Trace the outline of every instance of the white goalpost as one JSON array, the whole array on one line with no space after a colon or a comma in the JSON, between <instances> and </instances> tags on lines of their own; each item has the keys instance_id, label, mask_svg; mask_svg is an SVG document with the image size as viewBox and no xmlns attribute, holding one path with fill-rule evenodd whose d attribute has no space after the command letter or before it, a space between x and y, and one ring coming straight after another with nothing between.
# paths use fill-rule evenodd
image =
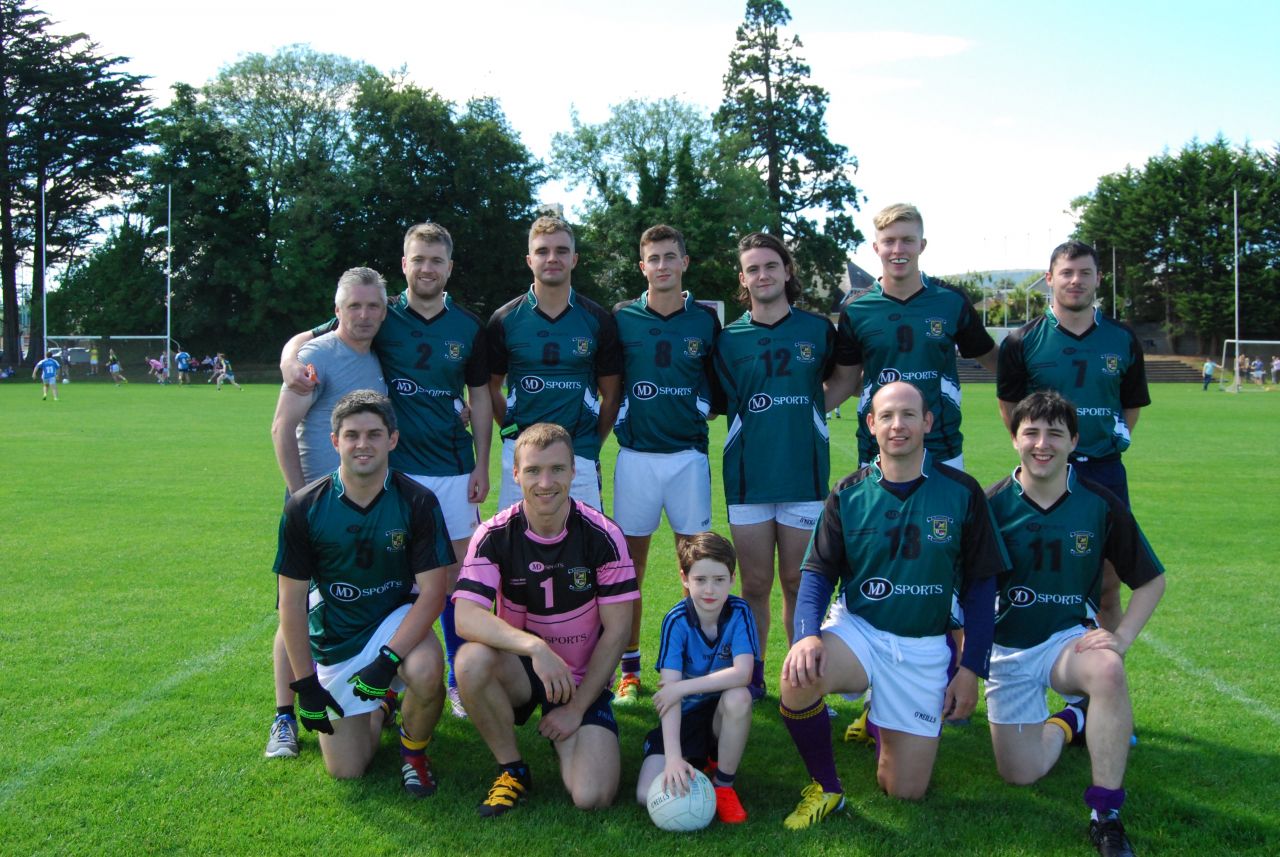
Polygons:
<instances>
[{"instance_id":1,"label":"white goalpost","mask_svg":"<svg viewBox=\"0 0 1280 857\"><path fill-rule=\"evenodd\" d=\"M1268 392L1274 385L1273 361L1280 356L1280 340L1249 340L1229 339L1224 341L1221 360L1218 364L1219 386L1224 392Z\"/></svg>"}]
</instances>

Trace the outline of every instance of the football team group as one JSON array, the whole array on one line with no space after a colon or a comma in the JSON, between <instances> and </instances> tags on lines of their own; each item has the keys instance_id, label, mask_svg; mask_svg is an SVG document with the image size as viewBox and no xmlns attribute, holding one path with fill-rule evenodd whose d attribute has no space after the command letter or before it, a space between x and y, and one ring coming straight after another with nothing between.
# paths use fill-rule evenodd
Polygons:
<instances>
[{"instance_id":1,"label":"football team group","mask_svg":"<svg viewBox=\"0 0 1280 857\"><path fill-rule=\"evenodd\" d=\"M651 696L658 724L645 738L636 795L642 803L653 783L680 794L700 769L711 778L722 823L747 820L736 786L756 702L765 695L771 590L777 577L789 650L776 674L778 710L811 780L784 826L805 829L844 807L844 787L836 771L829 694L866 699L845 738L875 744L878 786L894 798L919 799L928 789L944 721L965 722L975 707L982 678L998 774L1012 784L1029 784L1048 774L1068 744L1086 744L1093 776L1084 793L1091 841L1102 855L1133 854L1119 817L1133 725L1124 656L1162 598L1164 571L1131 515L1122 456L1148 397L1141 347L1130 330L1095 311L1099 261L1091 246L1070 240L1053 250L1047 275L1053 307L996 345L961 291L920 273L924 223L915 207L895 204L876 215L874 248L884 267L877 285L845 302L837 321L793 306L801 293L790 251L775 236L752 232L738 243L741 316L726 326L682 286L690 261L680 232L660 224L639 236L639 268L648 288L610 313L573 290L574 234L563 220L542 216L530 228L527 262L534 282L483 322L449 294L453 240L438 223L415 224L404 237L405 292L388 300L384 278L370 268L349 269L336 284L335 318L286 344L272 438L287 488L276 563L280 623L274 650L276 709L266 755L297 756L299 724L317 733L326 768L334 777L361 777L387 729L399 729L403 789L423 798L437 789L426 748L445 707L474 726L496 762L496 776L478 808L482 817L499 817L525 802L533 784L516 732L538 708L537 733L553 742L566 792L583 810L611 805L621 782L621 750L613 708ZM996 372L999 407L1018 460L1010 475L984 491L964 470L957 354ZM662 618L655 686L641 686L641 595L653 534L666 511L685 597ZM828 413L856 395L859 469L830 485ZM707 420L727 419L722 471L730 539L713 532ZM493 425L500 430L499 514L483 522ZM617 437L611 516L602 507L600 451L610 431ZM1066 706L1052 715L1045 699L1052 688ZM1120 582L1133 590L1122 612Z\"/></svg>"}]
</instances>

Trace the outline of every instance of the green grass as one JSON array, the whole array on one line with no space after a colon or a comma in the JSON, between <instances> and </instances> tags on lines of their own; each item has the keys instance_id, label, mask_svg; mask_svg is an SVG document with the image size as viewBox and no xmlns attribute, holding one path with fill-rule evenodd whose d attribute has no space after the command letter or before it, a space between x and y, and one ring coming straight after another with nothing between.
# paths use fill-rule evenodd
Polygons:
<instances>
[{"instance_id":1,"label":"green grass","mask_svg":"<svg viewBox=\"0 0 1280 857\"><path fill-rule=\"evenodd\" d=\"M889 800L875 789L872 753L860 746L836 744L851 808L815 830L794 836L780 827L806 778L770 697L758 707L739 783L751 820L739 828L716 827L677 841L655 830L632 798L642 736L655 721L649 705L618 711L623 743L623 782L615 808L594 814L574 811L559 783L552 751L527 728L520 738L537 783L532 804L495 824L479 824L472 810L490 781L492 759L470 725L445 715L431 749L442 789L425 803L401 797L396 753L389 739L366 778L355 783L328 780L312 737L298 760L263 760L261 752L271 711L270 640L274 629L272 563L282 488L267 434L277 389L265 384L222 390L70 383L59 403L41 402L36 383L0 383L0 819L0 850L6 854L233 853L667 853L700 849L714 853L1083 855L1089 853L1081 794L1089 778L1087 755L1070 750L1050 777L1030 788L1007 787L996 775L981 707L970 728L946 730L931 790L919 804ZM1276 428L1280 394L1232 396L1169 384L1156 387L1128 457L1135 512L1169 572L1169 594L1128 658L1141 742L1130 758L1126 818L1140 854L1277 853L1280 849L1280 704L1274 654L1280 647L1280 598L1272 581L1280 497ZM966 388L966 463L984 485L1009 472L1015 457L999 427L991 385ZM679 596L667 530L657 534L646 585L646 656L653 657L660 616ZM833 421L833 463L837 476L852 467L854 422ZM776 620L767 659L772 685L785 650ZM839 733L856 706L839 701ZM723 420L713 429L713 448L723 436ZM726 531L720 502L715 521Z\"/></svg>"}]
</instances>

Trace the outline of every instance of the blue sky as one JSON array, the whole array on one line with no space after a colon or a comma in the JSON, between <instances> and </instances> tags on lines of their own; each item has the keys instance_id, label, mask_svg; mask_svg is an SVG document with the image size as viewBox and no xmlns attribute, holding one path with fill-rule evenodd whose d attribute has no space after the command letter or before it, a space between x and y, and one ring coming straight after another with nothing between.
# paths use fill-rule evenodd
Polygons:
<instances>
[{"instance_id":1,"label":"blue sky","mask_svg":"<svg viewBox=\"0 0 1280 857\"><path fill-rule=\"evenodd\" d=\"M854 219L869 238L854 260L878 273L870 245L873 212L894 201L914 201L924 212L929 245L921 265L933 273L1044 266L1050 249L1071 230L1070 200L1093 189L1097 177L1219 132L1233 142L1273 148L1280 139L1280 63L1275 59L1280 3L1245 0L1218 3L1084 2L1057 4L923 0L905 5L793 0L791 32L800 36L816 82L830 92L829 133L860 160L855 182L869 199ZM721 101L721 79L746 0L650 0L644 4L554 0L534 2L284 2L233 0L199 6L151 0L45 0L37 3L68 31L87 31L106 52L133 57L130 70L149 75L161 101L175 80L199 85L245 52L271 52L294 41L361 59L387 71L405 65L414 81L457 101L479 94L496 96L533 154L546 156L554 132L567 129L573 107L587 123L606 119L609 105L628 98L680 97L711 110ZM543 201L574 203L576 196L553 182L544 188Z\"/></svg>"}]
</instances>

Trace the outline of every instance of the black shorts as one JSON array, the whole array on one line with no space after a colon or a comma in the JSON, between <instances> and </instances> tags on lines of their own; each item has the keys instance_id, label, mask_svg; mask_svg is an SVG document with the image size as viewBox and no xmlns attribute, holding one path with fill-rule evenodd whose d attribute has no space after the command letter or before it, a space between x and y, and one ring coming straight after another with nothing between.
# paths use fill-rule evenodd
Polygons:
<instances>
[{"instance_id":1,"label":"black shorts","mask_svg":"<svg viewBox=\"0 0 1280 857\"><path fill-rule=\"evenodd\" d=\"M550 702L547 698L545 687L534 671L529 657L519 656L518 658L530 682L531 696L527 702L514 708L514 721L517 726L526 724L535 708L541 707L541 712L543 716L563 704ZM589 725L602 726L618 736L619 730L611 707L612 693L607 687L584 713L581 722L582 726Z\"/></svg>"},{"instance_id":2,"label":"black shorts","mask_svg":"<svg viewBox=\"0 0 1280 857\"><path fill-rule=\"evenodd\" d=\"M680 727L680 743L683 757L696 767L703 768L709 760L716 759L718 742L713 730L714 716L721 696L717 694L711 699L705 700L692 710L682 712ZM647 733L643 747L643 757L665 754L665 746L661 725Z\"/></svg>"}]
</instances>

